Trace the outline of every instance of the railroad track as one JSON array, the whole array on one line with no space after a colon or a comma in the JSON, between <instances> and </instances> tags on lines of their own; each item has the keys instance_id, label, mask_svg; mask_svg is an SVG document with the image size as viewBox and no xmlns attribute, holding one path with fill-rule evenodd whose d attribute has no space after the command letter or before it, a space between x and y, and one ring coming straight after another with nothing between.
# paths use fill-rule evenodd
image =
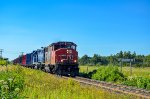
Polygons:
<instances>
[{"instance_id":1,"label":"railroad track","mask_svg":"<svg viewBox=\"0 0 150 99\"><path fill-rule=\"evenodd\" d=\"M143 99L150 99L150 91L142 89L140 89L133 87L129 86L121 85L116 84L102 81L94 80L86 78L81 77L77 77L75 78L70 78L72 79L83 84L90 85L98 87L109 90L120 93L127 94L139 97ZM68 79L68 77L64 77L62 78Z\"/></svg>"}]
</instances>

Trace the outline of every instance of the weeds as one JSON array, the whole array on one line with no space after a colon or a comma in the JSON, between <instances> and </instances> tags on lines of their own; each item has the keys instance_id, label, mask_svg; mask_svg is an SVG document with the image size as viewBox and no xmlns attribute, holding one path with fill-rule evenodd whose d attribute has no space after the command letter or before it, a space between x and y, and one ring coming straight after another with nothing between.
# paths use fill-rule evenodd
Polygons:
<instances>
[{"instance_id":1,"label":"weeds","mask_svg":"<svg viewBox=\"0 0 150 99\"><path fill-rule=\"evenodd\" d=\"M94 88L96 87L81 85L81 84L70 79L67 80L57 76L42 72L43 71L38 70L34 70L26 68L16 66L12 66L14 67L9 68L7 72L5 71L0 71L0 95L1 95L0 98L5 99L20 99L24 98L33 99L126 99L133 98L133 96L117 94L109 92L110 91L103 91L105 90Z\"/></svg>"},{"instance_id":2,"label":"weeds","mask_svg":"<svg viewBox=\"0 0 150 99\"><path fill-rule=\"evenodd\" d=\"M130 86L134 86L138 88L142 88L145 89L150 90L150 77L149 79L148 75L144 76L130 76L126 76L122 73L120 72L118 67L114 66L103 66L99 67L99 69L91 71L92 72L86 73L79 73L82 74L81 76L90 78L102 81L113 82L123 84ZM146 73L149 74L148 72L143 72L143 71L148 71L145 69L139 73L138 74L139 69L137 68L135 68L134 71L135 72L137 73L133 75L139 74L138 75L141 73L141 75L143 74L142 73L144 74L143 75L147 74Z\"/></svg>"},{"instance_id":3,"label":"weeds","mask_svg":"<svg viewBox=\"0 0 150 99\"><path fill-rule=\"evenodd\" d=\"M33 70L24 68L25 76L25 86L24 90L22 94L23 96L27 96L30 99L110 99L114 98L121 99L127 99L131 98L131 96L127 96L108 92L101 89L97 89L93 87L80 85L81 84L70 79L67 80L60 77L48 74L38 70Z\"/></svg>"},{"instance_id":4,"label":"weeds","mask_svg":"<svg viewBox=\"0 0 150 99\"><path fill-rule=\"evenodd\" d=\"M150 79L148 78L141 77L135 76L129 76L127 80L122 83L129 86L136 86L137 88L141 88L145 89L150 90Z\"/></svg>"},{"instance_id":5,"label":"weeds","mask_svg":"<svg viewBox=\"0 0 150 99\"><path fill-rule=\"evenodd\" d=\"M125 75L124 77L123 73L121 73L117 67L109 66L105 67L100 67L96 72L92 74L92 79L94 79L103 81L114 82L119 82L120 80L120 82L125 80Z\"/></svg>"},{"instance_id":6,"label":"weeds","mask_svg":"<svg viewBox=\"0 0 150 99\"><path fill-rule=\"evenodd\" d=\"M5 99L11 99L18 98L16 99L22 98L24 98L20 96L20 92L23 90L24 86L24 81L23 74L20 73L22 72L18 70L20 69L16 69L12 71L1 71L0 74L0 98Z\"/></svg>"}]
</instances>

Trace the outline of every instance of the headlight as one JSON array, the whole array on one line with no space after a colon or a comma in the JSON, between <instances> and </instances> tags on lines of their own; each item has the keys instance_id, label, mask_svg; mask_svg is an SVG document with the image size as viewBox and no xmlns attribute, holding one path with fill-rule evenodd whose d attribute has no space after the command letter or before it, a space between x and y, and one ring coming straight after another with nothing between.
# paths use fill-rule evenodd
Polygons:
<instances>
[{"instance_id":1,"label":"headlight","mask_svg":"<svg viewBox=\"0 0 150 99\"><path fill-rule=\"evenodd\" d=\"M75 64L77 61L78 60L74 60Z\"/></svg>"},{"instance_id":2,"label":"headlight","mask_svg":"<svg viewBox=\"0 0 150 99\"><path fill-rule=\"evenodd\" d=\"M60 61L63 62L63 60Z\"/></svg>"}]
</instances>

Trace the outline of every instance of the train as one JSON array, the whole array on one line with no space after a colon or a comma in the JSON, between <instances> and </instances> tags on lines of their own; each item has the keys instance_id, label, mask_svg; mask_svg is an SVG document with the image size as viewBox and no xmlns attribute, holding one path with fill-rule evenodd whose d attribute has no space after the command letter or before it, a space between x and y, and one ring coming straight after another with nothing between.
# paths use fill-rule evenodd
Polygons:
<instances>
[{"instance_id":1,"label":"train","mask_svg":"<svg viewBox=\"0 0 150 99\"><path fill-rule=\"evenodd\" d=\"M78 56L77 45L75 43L71 42L61 41L62 42L57 42L53 43L46 47L42 47L39 49L33 51L33 52L25 54L26 55L21 55L15 59L13 60L13 64L17 64L30 68L42 70L50 73L59 75L75 77L76 76L79 74L78 60Z\"/></svg>"}]
</instances>

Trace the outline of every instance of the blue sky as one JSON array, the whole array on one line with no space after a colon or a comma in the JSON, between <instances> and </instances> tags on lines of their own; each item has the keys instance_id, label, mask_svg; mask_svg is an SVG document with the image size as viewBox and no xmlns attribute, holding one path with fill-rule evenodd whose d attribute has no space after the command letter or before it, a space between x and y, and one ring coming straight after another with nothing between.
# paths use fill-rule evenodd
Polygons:
<instances>
[{"instance_id":1,"label":"blue sky","mask_svg":"<svg viewBox=\"0 0 150 99\"><path fill-rule=\"evenodd\" d=\"M104 56L117 53L121 50L126 51L130 50L131 52L135 51L139 54L143 54L145 55L150 54L150 0L0 0L0 48L4 49L3 56L12 59L16 57L22 52L28 53L43 46L47 46L53 42L60 41L72 41L78 44L79 57L85 54L87 54L91 56L95 53L99 54Z\"/></svg>"}]
</instances>

